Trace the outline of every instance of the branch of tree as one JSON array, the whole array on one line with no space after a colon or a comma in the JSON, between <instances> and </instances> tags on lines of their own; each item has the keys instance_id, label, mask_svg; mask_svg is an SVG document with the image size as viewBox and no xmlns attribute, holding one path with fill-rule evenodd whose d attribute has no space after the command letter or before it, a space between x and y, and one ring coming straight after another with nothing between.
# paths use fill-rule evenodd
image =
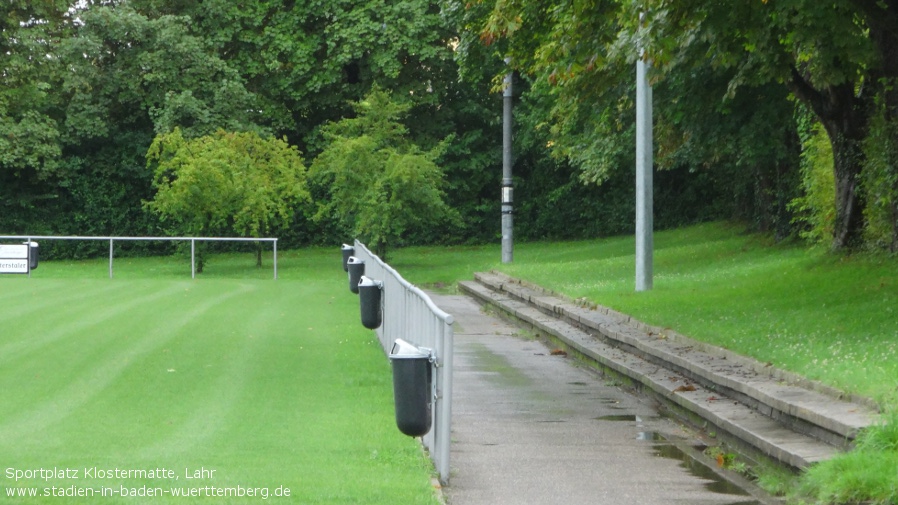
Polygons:
<instances>
[{"instance_id":1,"label":"branch of tree","mask_svg":"<svg viewBox=\"0 0 898 505\"><path fill-rule=\"evenodd\" d=\"M814 111L819 115L826 110L826 98L822 93L811 85L798 69L795 65L790 65L791 80L787 84L792 92L801 100L809 104Z\"/></svg>"},{"instance_id":2,"label":"branch of tree","mask_svg":"<svg viewBox=\"0 0 898 505\"><path fill-rule=\"evenodd\" d=\"M853 0L852 2L856 7L864 16L869 25L892 26L898 21L898 0Z\"/></svg>"}]
</instances>

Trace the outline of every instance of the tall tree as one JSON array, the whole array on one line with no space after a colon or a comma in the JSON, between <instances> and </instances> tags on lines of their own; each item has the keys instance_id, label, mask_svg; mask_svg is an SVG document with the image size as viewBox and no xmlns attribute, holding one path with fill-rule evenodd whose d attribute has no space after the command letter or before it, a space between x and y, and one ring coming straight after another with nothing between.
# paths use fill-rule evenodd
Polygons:
<instances>
[{"instance_id":1,"label":"tall tree","mask_svg":"<svg viewBox=\"0 0 898 505\"><path fill-rule=\"evenodd\" d=\"M61 150L58 105L59 97L54 95L62 74L57 51L60 39L66 36L72 28L72 20L66 16L68 1L42 1L38 2L11 0L0 5L0 209L7 218L7 229L20 229L24 216L36 210L39 201L53 196L40 187L57 174L60 164Z\"/></svg>"},{"instance_id":2,"label":"tall tree","mask_svg":"<svg viewBox=\"0 0 898 505\"><path fill-rule=\"evenodd\" d=\"M630 22L639 16L628 1L608 0L594 2L498 0L486 3L491 9L484 13L483 4L470 5L470 11L481 11L469 19L468 30L480 34L480 40L510 58L514 65L534 81L530 95L543 97L545 119L530 126L550 130L552 152L579 167L584 183L603 183L620 170L628 171L634 165L635 95L634 63L639 56L639 45L653 49L643 38L645 28ZM729 67L708 64L708 42L698 41L686 50L662 52L668 60L661 60L652 76L655 86L656 161L658 168L724 172L731 181L730 200L752 210L738 217L756 219L760 229L775 228L780 237L788 233L790 219L786 205L795 186L798 149L792 106L786 91L775 83L759 82L744 86L738 97L729 92L729 84L737 72Z\"/></svg>"},{"instance_id":3,"label":"tall tree","mask_svg":"<svg viewBox=\"0 0 898 505\"><path fill-rule=\"evenodd\" d=\"M56 232L135 235L160 233L158 220L141 208L140 201L153 197L152 172L146 165L146 152L156 134L169 132L178 125L186 137L195 137L213 133L219 128L265 132L265 119L258 115L255 96L246 89L239 73L224 62L206 40L191 34L189 18L167 15L152 18L134 9L130 2L118 4L90 4L78 11L79 25L74 33L60 42L58 52L67 69L58 92L64 104L59 112L62 119L63 169L55 192L60 195L57 214L68 214L68 219L55 224Z\"/></svg>"},{"instance_id":4,"label":"tall tree","mask_svg":"<svg viewBox=\"0 0 898 505\"><path fill-rule=\"evenodd\" d=\"M452 27L442 15L437 3L424 0L352 0L296 2L291 0L241 3L227 0L212 0L201 2L172 2L165 0L131 0L131 4L151 16L170 15L187 16L192 20L191 31L210 43L218 56L240 71L249 89L261 98L260 109L278 134L285 134L305 151L316 152L321 147L317 129L324 123L352 113L351 103L364 97L374 84L408 96L417 107L437 109L455 77L450 40L453 36Z\"/></svg>"},{"instance_id":5,"label":"tall tree","mask_svg":"<svg viewBox=\"0 0 898 505\"><path fill-rule=\"evenodd\" d=\"M357 116L326 125L323 130L330 143L312 163L310 177L314 184L326 189L329 197L320 203L316 219L333 218L342 221L360 238L374 247L376 253L385 261L389 247L394 247L407 234L419 232L424 228L457 221L457 214L445 203L444 174L436 162L442 150L440 146L424 152L411 140L408 130L400 121L410 107L393 100L387 92L377 89L355 104Z\"/></svg>"},{"instance_id":6,"label":"tall tree","mask_svg":"<svg viewBox=\"0 0 898 505\"><path fill-rule=\"evenodd\" d=\"M784 83L795 97L807 104L827 130L833 146L837 212L833 240L835 250L860 244L863 230L863 203L859 183L865 155L861 145L868 133L872 105L880 99L888 119L898 110L898 94L895 83L898 72L898 3L894 0L841 0L818 2L811 0L761 0L750 2L721 2L713 0L562 1L523 2L519 0L496 0L482 31L486 42L506 38L515 57L559 86L558 97L577 98L580 92L595 93L579 85L584 75L616 77L624 74L619 62L631 63L637 56L636 47L644 48L643 56L653 62L656 79L685 81L698 66L711 69L729 76L725 98L761 89L770 84ZM720 100L705 93L709 104ZM606 100L604 110L613 105ZM700 92L698 85L690 90Z\"/></svg>"},{"instance_id":7,"label":"tall tree","mask_svg":"<svg viewBox=\"0 0 898 505\"><path fill-rule=\"evenodd\" d=\"M863 228L863 203L859 183L864 160L862 143L869 131L870 116L875 97L882 96L887 110L898 111L898 99L893 86L898 69L898 1L838 0L830 2L817 2L810 0L788 0L729 3L701 0L674 2L644 0L635 3L629 14L629 36L621 40L643 40L651 57L659 62L664 71L672 71L689 48L698 44L706 46L705 56L711 64L736 70L730 85L731 94L746 85L781 81L815 113L829 135L833 147L836 213L832 248L855 247L861 243ZM648 13L648 23L641 28L633 21L640 10Z\"/></svg>"},{"instance_id":8,"label":"tall tree","mask_svg":"<svg viewBox=\"0 0 898 505\"><path fill-rule=\"evenodd\" d=\"M80 140L107 139L123 129L147 128L158 133L166 133L178 125L187 136L207 135L221 128L229 130L260 130L259 124L265 121L256 111L257 98L245 88L241 74L220 58L208 40L190 34L190 18L167 15L151 18L124 3L113 7L92 6L79 14L83 24L76 36L66 40L63 47L66 60L71 69L64 83L70 102L66 110L66 120L71 136L77 136Z\"/></svg>"},{"instance_id":9,"label":"tall tree","mask_svg":"<svg viewBox=\"0 0 898 505\"><path fill-rule=\"evenodd\" d=\"M18 139L0 153L0 206L16 204L19 228L39 226L48 233L153 234L162 231L156 216L143 210L138 202L153 197L152 175L144 160L154 136L179 126L186 139L204 136L219 128L283 135L313 157L327 145L321 125L356 115L351 105L378 84L412 105L403 122L410 138L425 153L442 144L446 199L465 213L464 228L454 229L454 239L490 240L498 207L500 96L488 93L488 77L501 59L466 74L480 73L474 80L460 79L456 57L462 46L455 22L468 13L462 4L449 0L295 2L287 0L260 2L142 0L67 2L62 0L10 1L0 7L6 13L4 43L13 50L2 53L4 92L26 94L35 100L8 99L17 106L5 113L1 128ZM447 240L445 230L422 229L413 240ZM323 240L313 232L294 232L305 239ZM3 226L9 227L11 213L3 212ZM22 73L16 65L27 66L33 74Z\"/></svg>"}]
</instances>

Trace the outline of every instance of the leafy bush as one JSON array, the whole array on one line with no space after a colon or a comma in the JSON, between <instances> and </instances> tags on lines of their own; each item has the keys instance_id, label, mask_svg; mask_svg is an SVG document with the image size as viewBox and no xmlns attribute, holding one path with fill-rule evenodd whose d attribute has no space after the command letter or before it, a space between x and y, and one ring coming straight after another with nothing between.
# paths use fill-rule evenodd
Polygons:
<instances>
[{"instance_id":1,"label":"leafy bush","mask_svg":"<svg viewBox=\"0 0 898 505\"><path fill-rule=\"evenodd\" d=\"M358 116L327 124L323 130L330 143L314 161L309 172L316 194L321 196L314 219L318 221L332 220L343 223L355 236L371 245L381 258L385 258L388 246L394 247L406 234L413 234L427 227L457 221L457 214L445 201L443 172L436 162L443 149L441 145L424 152L409 139L407 129L400 121L409 108L394 101L387 92L376 89L355 105Z\"/></svg>"},{"instance_id":2,"label":"leafy bush","mask_svg":"<svg viewBox=\"0 0 898 505\"><path fill-rule=\"evenodd\" d=\"M871 122L869 134L864 143L864 150L866 161L863 171L861 182L867 205L865 209L865 239L868 244L877 249L888 249L893 252L898 252L898 139L898 123L886 120L884 113L880 111Z\"/></svg>"},{"instance_id":3,"label":"leafy bush","mask_svg":"<svg viewBox=\"0 0 898 505\"><path fill-rule=\"evenodd\" d=\"M816 123L808 128L802 128L802 149L800 169L803 195L792 200L789 207L795 214L794 222L800 225L800 236L814 243L821 243L832 239L836 213L833 151L829 137L820 124Z\"/></svg>"},{"instance_id":4,"label":"leafy bush","mask_svg":"<svg viewBox=\"0 0 898 505\"><path fill-rule=\"evenodd\" d=\"M157 136L147 154L147 165L155 167L153 186L158 190L153 200L146 203L146 207L159 215L173 233L196 236L234 233L243 237L262 237L289 225L294 215L295 206L310 199L305 184L305 169L298 151L282 140L262 138L254 133L233 133L220 130L215 134L187 140L176 127L173 132ZM261 248L256 263L261 266ZM197 270L203 270L201 260Z\"/></svg>"}]
</instances>

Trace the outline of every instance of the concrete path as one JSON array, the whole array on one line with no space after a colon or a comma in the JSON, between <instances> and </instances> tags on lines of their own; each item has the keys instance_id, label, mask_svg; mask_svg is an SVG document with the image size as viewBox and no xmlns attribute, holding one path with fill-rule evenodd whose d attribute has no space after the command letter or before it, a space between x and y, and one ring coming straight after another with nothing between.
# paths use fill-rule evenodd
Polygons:
<instances>
[{"instance_id":1,"label":"concrete path","mask_svg":"<svg viewBox=\"0 0 898 505\"><path fill-rule=\"evenodd\" d=\"M515 318L521 326L551 338L583 358L638 386L641 392L661 402L681 418L703 419L709 430L746 452L748 457L761 455L794 468L803 468L832 457L841 449L846 449L860 430L872 424L878 416L875 401L851 395L748 357L686 337L666 328L650 326L629 316L601 306L585 306L531 284L495 272L475 274L475 281L458 282L460 291L497 312Z\"/></svg>"},{"instance_id":2,"label":"concrete path","mask_svg":"<svg viewBox=\"0 0 898 505\"><path fill-rule=\"evenodd\" d=\"M481 311L480 306L465 296L430 294L438 306L455 317L455 357L451 467L450 484L444 490L448 505L554 504L703 505L744 505L776 502L751 495L718 477L716 473L686 457L680 449L698 443L687 430L658 415L653 405L629 394L563 355L555 355L541 342L520 334L521 330Z\"/></svg>"}]
</instances>

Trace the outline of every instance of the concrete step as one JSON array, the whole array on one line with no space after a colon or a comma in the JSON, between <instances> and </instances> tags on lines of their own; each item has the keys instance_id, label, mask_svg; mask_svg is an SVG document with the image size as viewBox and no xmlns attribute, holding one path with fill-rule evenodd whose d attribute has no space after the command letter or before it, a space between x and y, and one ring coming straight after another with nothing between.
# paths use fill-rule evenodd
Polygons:
<instances>
[{"instance_id":1,"label":"concrete step","mask_svg":"<svg viewBox=\"0 0 898 505\"><path fill-rule=\"evenodd\" d=\"M701 419L756 451L796 468L802 468L828 457L849 446L859 430L872 423L876 415L875 405L869 400L849 397L835 390L737 354L690 339L666 329L652 327L606 308L582 304L501 274L493 272L475 274L475 282L460 282L460 289L481 302L489 304L563 343L571 350L632 381L684 415Z\"/></svg>"}]
</instances>

